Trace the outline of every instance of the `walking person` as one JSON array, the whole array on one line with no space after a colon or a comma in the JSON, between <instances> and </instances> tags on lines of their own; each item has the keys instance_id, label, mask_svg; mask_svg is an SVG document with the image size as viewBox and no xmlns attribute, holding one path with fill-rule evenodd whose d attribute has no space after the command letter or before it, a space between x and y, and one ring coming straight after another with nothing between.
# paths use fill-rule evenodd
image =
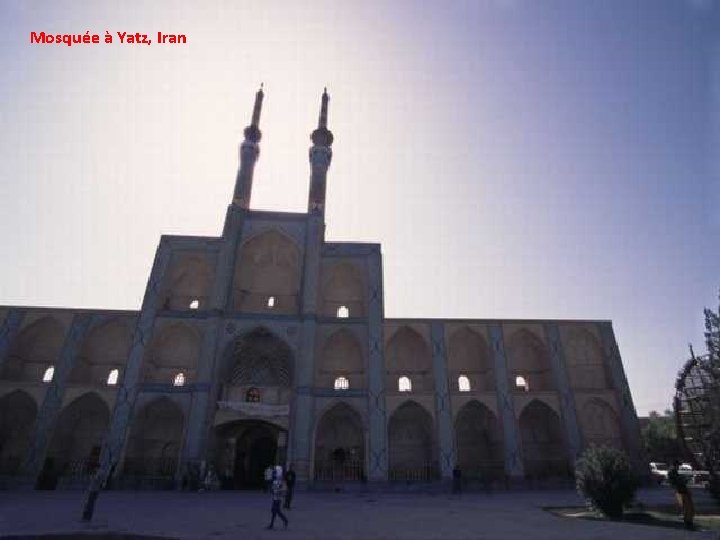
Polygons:
<instances>
[{"instance_id":1,"label":"walking person","mask_svg":"<svg viewBox=\"0 0 720 540\"><path fill-rule=\"evenodd\" d=\"M462 490L462 474L461 469L456 465L452 472L452 492L456 494L461 494Z\"/></svg>"},{"instance_id":2,"label":"walking person","mask_svg":"<svg viewBox=\"0 0 720 540\"><path fill-rule=\"evenodd\" d=\"M274 470L272 466L268 465L268 466L264 471L264 483L263 490L266 494L268 492L273 482Z\"/></svg>"},{"instance_id":3,"label":"walking person","mask_svg":"<svg viewBox=\"0 0 720 540\"><path fill-rule=\"evenodd\" d=\"M284 508L290 510L296 478L296 474L294 471L293 464L291 463L288 468L287 472L285 474L285 478L287 489L285 497Z\"/></svg>"},{"instance_id":4,"label":"walking person","mask_svg":"<svg viewBox=\"0 0 720 540\"><path fill-rule=\"evenodd\" d=\"M686 477L679 473L680 462L676 459L668 474L668 482L675 490L676 499L681 509L684 523L686 528L690 529L694 529L693 523L695 511L692 496L688 488L688 481Z\"/></svg>"},{"instance_id":5,"label":"walking person","mask_svg":"<svg viewBox=\"0 0 720 540\"><path fill-rule=\"evenodd\" d=\"M265 529L273 529L274 523L276 516L280 516L286 529L288 525L288 520L281 510L281 505L286 489L285 485L281 480L277 479L273 481L271 492L272 493L271 522Z\"/></svg>"}]
</instances>

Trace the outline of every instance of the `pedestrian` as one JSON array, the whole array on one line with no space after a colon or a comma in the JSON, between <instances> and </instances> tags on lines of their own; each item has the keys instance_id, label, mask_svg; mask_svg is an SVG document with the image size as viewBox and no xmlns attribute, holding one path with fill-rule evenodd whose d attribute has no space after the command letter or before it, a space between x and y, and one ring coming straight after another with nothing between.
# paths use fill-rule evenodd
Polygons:
<instances>
[{"instance_id":1,"label":"pedestrian","mask_svg":"<svg viewBox=\"0 0 720 540\"><path fill-rule=\"evenodd\" d=\"M274 470L272 466L268 465L268 466L264 471L264 485L263 490L266 494L268 492L272 484L274 474Z\"/></svg>"},{"instance_id":2,"label":"pedestrian","mask_svg":"<svg viewBox=\"0 0 720 540\"><path fill-rule=\"evenodd\" d=\"M456 465L452 472L452 492L457 494L461 494L462 490L462 474L461 469Z\"/></svg>"},{"instance_id":3,"label":"pedestrian","mask_svg":"<svg viewBox=\"0 0 720 540\"><path fill-rule=\"evenodd\" d=\"M681 509L683 520L687 529L694 529L693 523L695 511L692 496L688 488L688 482L686 477L679 473L680 462L676 459L668 474L668 482L675 490L675 497Z\"/></svg>"},{"instance_id":4,"label":"pedestrian","mask_svg":"<svg viewBox=\"0 0 720 540\"><path fill-rule=\"evenodd\" d=\"M284 509L291 509L291 505L296 478L296 474L294 470L293 464L291 462L285 475L285 479L287 487L285 498Z\"/></svg>"},{"instance_id":5,"label":"pedestrian","mask_svg":"<svg viewBox=\"0 0 720 540\"><path fill-rule=\"evenodd\" d=\"M288 520L281 510L281 504L287 488L282 480L277 479L273 481L271 492L272 501L271 512L271 522L265 529L273 529L274 523L276 516L280 516L286 529L288 525Z\"/></svg>"}]
</instances>

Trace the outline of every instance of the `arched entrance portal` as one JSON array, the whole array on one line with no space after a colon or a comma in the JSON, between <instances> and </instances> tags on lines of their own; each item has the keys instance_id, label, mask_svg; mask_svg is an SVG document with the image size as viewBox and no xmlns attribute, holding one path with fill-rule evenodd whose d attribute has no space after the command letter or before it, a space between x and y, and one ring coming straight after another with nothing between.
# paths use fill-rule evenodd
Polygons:
<instances>
[{"instance_id":1,"label":"arched entrance portal","mask_svg":"<svg viewBox=\"0 0 720 540\"><path fill-rule=\"evenodd\" d=\"M346 403L338 403L325 413L319 422L316 433L315 450L315 463L314 474L315 480L350 481L364 480L364 452L365 448L363 423L359 414Z\"/></svg>"},{"instance_id":2,"label":"arched entrance portal","mask_svg":"<svg viewBox=\"0 0 720 540\"><path fill-rule=\"evenodd\" d=\"M282 428L267 422L256 420L240 420L222 424L216 427L216 438L217 442L215 463L223 489L261 489L264 484L264 471L269 466L284 465L285 455L285 442L287 438L287 432Z\"/></svg>"},{"instance_id":3,"label":"arched entrance portal","mask_svg":"<svg viewBox=\"0 0 720 540\"><path fill-rule=\"evenodd\" d=\"M388 425L389 461L389 476L391 480L414 481L427 481L436 480L438 475L437 454L437 447L433 420L429 413L420 405L413 401L407 401L393 412Z\"/></svg>"},{"instance_id":4,"label":"arched entrance portal","mask_svg":"<svg viewBox=\"0 0 720 540\"><path fill-rule=\"evenodd\" d=\"M32 441L37 413L37 405L30 395L21 390L17 390L0 398L0 476L12 476L18 473L21 464Z\"/></svg>"}]
</instances>

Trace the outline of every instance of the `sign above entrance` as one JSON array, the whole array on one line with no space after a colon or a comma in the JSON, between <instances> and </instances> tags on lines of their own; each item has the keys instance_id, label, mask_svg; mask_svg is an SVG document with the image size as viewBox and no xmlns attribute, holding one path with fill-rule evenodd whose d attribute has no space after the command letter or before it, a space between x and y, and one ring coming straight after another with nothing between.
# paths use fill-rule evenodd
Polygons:
<instances>
[{"instance_id":1,"label":"sign above entrance","mask_svg":"<svg viewBox=\"0 0 720 540\"><path fill-rule=\"evenodd\" d=\"M254 402L236 401L218 401L218 405L219 409L230 410L240 412L250 416L273 417L284 416L288 416L289 412L289 405L278 405Z\"/></svg>"}]
</instances>

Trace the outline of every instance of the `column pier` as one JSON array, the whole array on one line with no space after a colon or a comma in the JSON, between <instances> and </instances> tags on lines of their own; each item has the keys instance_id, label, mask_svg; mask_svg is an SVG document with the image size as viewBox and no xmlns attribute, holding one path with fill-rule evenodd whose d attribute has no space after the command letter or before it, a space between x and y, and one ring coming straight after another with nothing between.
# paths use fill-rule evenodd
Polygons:
<instances>
[{"instance_id":1,"label":"column pier","mask_svg":"<svg viewBox=\"0 0 720 540\"><path fill-rule=\"evenodd\" d=\"M8 356L11 345L18 333L24 320L26 312L12 307L7 314L0 327L0 371L1 371Z\"/></svg>"},{"instance_id":2,"label":"column pier","mask_svg":"<svg viewBox=\"0 0 720 540\"><path fill-rule=\"evenodd\" d=\"M161 292L162 280L169 263L171 251L166 240L161 238L145 293L142 306L133 335L123 379L117 390L116 402L112 413L109 430L101 453L99 466L87 493L96 493L106 481L110 473L119 465L139 388L145 351L152 337Z\"/></svg>"},{"instance_id":3,"label":"column pier","mask_svg":"<svg viewBox=\"0 0 720 540\"><path fill-rule=\"evenodd\" d=\"M432 321L431 326L431 336L433 367L433 371L435 382L436 414L437 431L439 446L439 460L441 479L446 480L451 480L456 461L456 454L454 440L451 405L447 372L444 325L438 321Z\"/></svg>"},{"instance_id":4,"label":"column pier","mask_svg":"<svg viewBox=\"0 0 720 540\"><path fill-rule=\"evenodd\" d=\"M505 472L511 483L524 479L524 471L519 430L515 415L513 397L510 391L507 364L504 346L504 340L502 328L499 323L494 323L489 326L494 366L498 413L503 429L503 433L505 460Z\"/></svg>"},{"instance_id":5,"label":"column pier","mask_svg":"<svg viewBox=\"0 0 720 540\"><path fill-rule=\"evenodd\" d=\"M567 369L558 327L556 322L548 322L543 325L550 352L553 379L558 393L568 452L569 465L573 467L582 450L582 436L578 425L576 409Z\"/></svg>"},{"instance_id":6,"label":"column pier","mask_svg":"<svg viewBox=\"0 0 720 540\"><path fill-rule=\"evenodd\" d=\"M87 313L79 313L74 316L69 330L65 338L59 359L57 361L53 378L46 393L37 418L35 429L35 435L22 468L23 476L33 479L39 474L45 460L51 435L53 435L55 424L61 408L67 380L72 370L85 337L93 321L94 315Z\"/></svg>"},{"instance_id":7,"label":"column pier","mask_svg":"<svg viewBox=\"0 0 720 540\"><path fill-rule=\"evenodd\" d=\"M642 474L647 475L648 468L642 445L639 423L620 355L611 322L599 322L598 325L606 358L620 409L620 425L624 444L631 463Z\"/></svg>"},{"instance_id":8,"label":"column pier","mask_svg":"<svg viewBox=\"0 0 720 540\"><path fill-rule=\"evenodd\" d=\"M383 331L383 320L384 316L383 303L382 264L379 249L370 256L368 268L368 349L369 353L368 364L368 438L367 477L372 482L384 482L388 480L387 431L386 422L384 348Z\"/></svg>"}]
</instances>

